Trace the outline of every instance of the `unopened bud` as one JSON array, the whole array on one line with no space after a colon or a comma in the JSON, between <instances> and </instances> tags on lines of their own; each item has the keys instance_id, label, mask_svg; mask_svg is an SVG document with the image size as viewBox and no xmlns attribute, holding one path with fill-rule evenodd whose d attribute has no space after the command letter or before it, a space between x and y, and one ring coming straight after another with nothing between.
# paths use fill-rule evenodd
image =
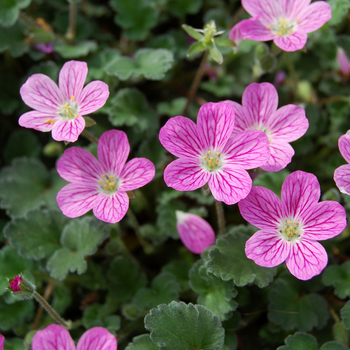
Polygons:
<instances>
[{"instance_id":1,"label":"unopened bud","mask_svg":"<svg viewBox=\"0 0 350 350\"><path fill-rule=\"evenodd\" d=\"M33 294L36 290L36 286L31 283L20 274L20 275L8 280L10 286L6 289L10 291L13 296L20 300L28 300L34 298Z\"/></svg>"}]
</instances>

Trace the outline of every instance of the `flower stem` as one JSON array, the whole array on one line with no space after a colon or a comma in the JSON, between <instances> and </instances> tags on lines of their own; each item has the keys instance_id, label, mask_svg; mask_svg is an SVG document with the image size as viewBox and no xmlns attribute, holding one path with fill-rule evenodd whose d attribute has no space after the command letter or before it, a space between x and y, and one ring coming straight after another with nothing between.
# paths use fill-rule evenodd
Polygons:
<instances>
[{"instance_id":1,"label":"flower stem","mask_svg":"<svg viewBox=\"0 0 350 350\"><path fill-rule=\"evenodd\" d=\"M34 290L33 296L50 315L55 321L64 327L68 329L70 328L70 324L66 321L61 318L58 314L48 303L40 294L35 291Z\"/></svg>"},{"instance_id":2,"label":"flower stem","mask_svg":"<svg viewBox=\"0 0 350 350\"><path fill-rule=\"evenodd\" d=\"M209 54L209 50L207 50L202 58L200 65L194 79L188 95L187 102L184 109L182 113L183 116L186 116L189 106L198 88L200 82L204 73L204 68Z\"/></svg>"},{"instance_id":3,"label":"flower stem","mask_svg":"<svg viewBox=\"0 0 350 350\"><path fill-rule=\"evenodd\" d=\"M98 144L98 141L100 141L91 134L88 131L84 130L83 129L82 135L84 136L90 141L94 143Z\"/></svg>"},{"instance_id":4,"label":"flower stem","mask_svg":"<svg viewBox=\"0 0 350 350\"><path fill-rule=\"evenodd\" d=\"M69 23L66 35L66 38L69 40L73 40L75 36L76 20L76 1L74 0L68 0L69 4Z\"/></svg>"},{"instance_id":5,"label":"flower stem","mask_svg":"<svg viewBox=\"0 0 350 350\"><path fill-rule=\"evenodd\" d=\"M298 82L298 78L293 64L290 58L290 56L288 52L285 52L285 56L287 64L291 74L293 83L293 89L294 99L296 96Z\"/></svg>"},{"instance_id":6,"label":"flower stem","mask_svg":"<svg viewBox=\"0 0 350 350\"><path fill-rule=\"evenodd\" d=\"M217 215L218 221L219 235L225 235L225 221L223 209L222 203L220 201L216 201L215 203Z\"/></svg>"},{"instance_id":7,"label":"flower stem","mask_svg":"<svg viewBox=\"0 0 350 350\"><path fill-rule=\"evenodd\" d=\"M321 99L317 103L321 105L333 102L345 102L350 103L350 98L345 96L330 96L332 97Z\"/></svg>"}]
</instances>

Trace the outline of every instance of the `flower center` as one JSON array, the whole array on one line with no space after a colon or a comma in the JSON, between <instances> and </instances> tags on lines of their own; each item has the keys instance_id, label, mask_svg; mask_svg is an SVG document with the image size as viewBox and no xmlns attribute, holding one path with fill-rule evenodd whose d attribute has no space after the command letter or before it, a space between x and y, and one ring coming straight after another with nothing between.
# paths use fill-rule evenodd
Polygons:
<instances>
[{"instance_id":1,"label":"flower center","mask_svg":"<svg viewBox=\"0 0 350 350\"><path fill-rule=\"evenodd\" d=\"M201 159L201 163L205 170L209 171L210 172L221 169L222 165L223 165L222 158L221 154L220 153L209 150Z\"/></svg>"},{"instance_id":2,"label":"flower center","mask_svg":"<svg viewBox=\"0 0 350 350\"><path fill-rule=\"evenodd\" d=\"M101 180L99 181L99 185L103 192L108 194L117 192L119 186L118 185L118 179L117 179L112 175L108 175L105 174L101 175Z\"/></svg>"},{"instance_id":3,"label":"flower center","mask_svg":"<svg viewBox=\"0 0 350 350\"><path fill-rule=\"evenodd\" d=\"M77 119L79 115L78 106L76 102L75 97L72 95L70 100L68 101L60 107L58 111L58 115L61 120L67 121ZM52 124L56 121L52 119L51 124Z\"/></svg>"},{"instance_id":4,"label":"flower center","mask_svg":"<svg viewBox=\"0 0 350 350\"><path fill-rule=\"evenodd\" d=\"M287 36L293 33L296 29L299 21L297 19L293 20L290 20L286 18L282 17L280 17L275 23L270 26L267 27L267 29L271 29L271 31L275 34L279 36Z\"/></svg>"},{"instance_id":5,"label":"flower center","mask_svg":"<svg viewBox=\"0 0 350 350\"><path fill-rule=\"evenodd\" d=\"M292 219L285 219L284 221L283 219L279 226L279 230L278 230L281 237L289 242L299 242L301 237L303 233L303 229L301 224L297 221Z\"/></svg>"}]
</instances>

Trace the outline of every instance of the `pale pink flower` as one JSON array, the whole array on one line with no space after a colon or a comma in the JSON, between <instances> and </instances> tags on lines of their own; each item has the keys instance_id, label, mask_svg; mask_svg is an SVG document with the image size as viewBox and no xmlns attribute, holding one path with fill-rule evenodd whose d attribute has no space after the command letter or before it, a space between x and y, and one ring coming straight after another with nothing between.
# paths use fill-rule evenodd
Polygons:
<instances>
[{"instance_id":1,"label":"pale pink flower","mask_svg":"<svg viewBox=\"0 0 350 350\"><path fill-rule=\"evenodd\" d=\"M51 324L44 329L37 332L34 336L31 345L32 350L117 350L117 341L115 336L111 334L108 330L102 327L95 327L88 330L81 336L76 347L73 340L70 335L69 331L60 325Z\"/></svg>"},{"instance_id":2,"label":"pale pink flower","mask_svg":"<svg viewBox=\"0 0 350 350\"><path fill-rule=\"evenodd\" d=\"M176 226L181 240L187 249L196 254L200 254L204 251L209 247L215 243L215 234L212 228L207 221L197 215L180 211L176 211L177 224Z\"/></svg>"},{"instance_id":3,"label":"pale pink flower","mask_svg":"<svg viewBox=\"0 0 350 350\"><path fill-rule=\"evenodd\" d=\"M119 222L123 218L127 211L129 206L129 200L127 192L142 187L152 180L155 174L155 168L152 162L144 158L134 158L126 163L130 150L130 146L126 135L123 131L111 130L104 133L99 140L97 152L99 161L88 151L77 147L68 148L60 159L57 164L57 170L60 176L67 181L72 182L60 190L57 195L57 202L64 215L73 218L83 215L92 209L95 216L99 219L106 222L113 223Z\"/></svg>"},{"instance_id":4,"label":"pale pink flower","mask_svg":"<svg viewBox=\"0 0 350 350\"><path fill-rule=\"evenodd\" d=\"M234 125L234 109L229 103L220 103L206 103L200 108L197 119L197 125L190 119L180 116L170 118L160 131L159 138L163 146L171 153L179 158L168 165L164 172L164 179L167 185L179 191L191 191L199 188L208 183L210 189L216 200L231 204L237 203L241 199L247 196L251 189L252 181L246 169L252 169L260 166L266 162L269 157L268 141L266 136L263 132L256 130L249 130L241 133L230 139Z\"/></svg>"},{"instance_id":5,"label":"pale pink flower","mask_svg":"<svg viewBox=\"0 0 350 350\"><path fill-rule=\"evenodd\" d=\"M108 85L101 81L92 81L83 89L88 70L86 62L70 61L64 64L59 74L59 87L47 76L43 74L33 74L20 89L20 93L24 103L36 110L25 113L19 118L19 124L23 127L30 128L44 132L52 131L52 137L57 141L75 142L85 127L85 121L82 116L92 113L101 108L105 103L109 95Z\"/></svg>"},{"instance_id":6,"label":"pale pink flower","mask_svg":"<svg viewBox=\"0 0 350 350\"><path fill-rule=\"evenodd\" d=\"M350 195L350 164L346 164L339 167L335 170L334 175L334 180L340 192ZM350 129L346 134L341 136L339 139L338 144L340 152L347 163L350 163Z\"/></svg>"},{"instance_id":7,"label":"pale pink flower","mask_svg":"<svg viewBox=\"0 0 350 350\"><path fill-rule=\"evenodd\" d=\"M274 267L286 261L286 265L292 275L302 280L307 280L321 273L328 261L327 252L317 240L326 240L340 234L346 226L346 214L344 209L338 202L330 201L318 202L320 195L320 186L316 177L312 174L300 171L296 171L288 176L282 185L281 200L275 193L268 189L259 186L253 187L249 195L238 204L241 214L246 221L260 229L246 242L245 251L248 258L253 260L258 265L266 267Z\"/></svg>"},{"instance_id":8,"label":"pale pink flower","mask_svg":"<svg viewBox=\"0 0 350 350\"><path fill-rule=\"evenodd\" d=\"M253 18L244 21L241 26L240 31L243 38L259 41L268 41L273 40L278 47L285 51L295 51L301 49L305 46L307 39L307 33L315 31L324 25L327 21L331 19L331 8L329 4L324 1L317 1L311 4L311 0L242 0L242 6Z\"/></svg>"},{"instance_id":9,"label":"pale pink flower","mask_svg":"<svg viewBox=\"0 0 350 350\"><path fill-rule=\"evenodd\" d=\"M233 136L247 130L254 129L263 131L267 135L269 142L269 147L271 154L267 162L260 167L266 171L278 171L286 167L291 161L294 154L294 150L289 143L298 139L305 134L309 125L304 109L298 106L290 104L277 109L278 105L278 96L276 88L271 83L252 83L245 90L242 97L242 105L232 101L225 101L234 107L236 118L235 126L233 130Z\"/></svg>"},{"instance_id":10,"label":"pale pink flower","mask_svg":"<svg viewBox=\"0 0 350 350\"><path fill-rule=\"evenodd\" d=\"M236 45L236 47L238 47L243 39L241 31L242 24L250 20L243 20L239 22L230 30L229 35L229 39L233 41ZM235 48L235 51L237 51L237 48Z\"/></svg>"},{"instance_id":11,"label":"pale pink flower","mask_svg":"<svg viewBox=\"0 0 350 350\"><path fill-rule=\"evenodd\" d=\"M337 55L336 59L341 71L344 75L349 75L350 73L350 61L346 53L342 48L338 47L337 51Z\"/></svg>"}]
</instances>

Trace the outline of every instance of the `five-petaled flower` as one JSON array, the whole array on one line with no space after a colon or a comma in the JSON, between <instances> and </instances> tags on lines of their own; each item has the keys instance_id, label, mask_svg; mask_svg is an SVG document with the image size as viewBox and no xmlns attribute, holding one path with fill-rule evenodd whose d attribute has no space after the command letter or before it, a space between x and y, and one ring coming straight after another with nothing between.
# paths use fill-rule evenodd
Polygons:
<instances>
[{"instance_id":1,"label":"five-petaled flower","mask_svg":"<svg viewBox=\"0 0 350 350\"><path fill-rule=\"evenodd\" d=\"M151 181L155 174L155 168L152 162L144 158L135 158L126 163L130 150L130 146L126 135L123 131L111 130L104 133L99 140L97 152L99 161L88 151L77 147L72 147L66 150L57 164L57 170L60 176L67 181L71 182L59 191L57 197L58 206L62 210L63 214L71 218L79 217L92 209L95 216L99 219L106 222L113 223L119 222L123 218L127 211L129 206L129 198L126 192L142 187Z\"/></svg>"},{"instance_id":2,"label":"five-petaled flower","mask_svg":"<svg viewBox=\"0 0 350 350\"><path fill-rule=\"evenodd\" d=\"M59 74L59 86L47 76L43 74L35 74L30 77L20 89L20 93L23 100L27 105L36 110L25 113L19 118L19 123L22 127L31 128L39 131L46 132L52 131L52 137L57 141L75 142L85 127L85 121L82 116L92 113L101 108L105 103L109 95L108 85L101 81L93 81L83 88L87 75L88 70L86 62L72 61L68 61L62 68Z\"/></svg>"},{"instance_id":3,"label":"five-petaled flower","mask_svg":"<svg viewBox=\"0 0 350 350\"><path fill-rule=\"evenodd\" d=\"M350 195L350 164L346 164L347 165L342 165L335 170L334 175L334 180L340 192ZM338 144L340 152L345 160L350 163L350 129L346 134L341 136L339 139Z\"/></svg>"},{"instance_id":4,"label":"five-petaled flower","mask_svg":"<svg viewBox=\"0 0 350 350\"><path fill-rule=\"evenodd\" d=\"M245 251L248 258L253 260L256 264L266 267L273 267L285 262L292 275L302 280L307 280L321 273L328 261L327 253L324 248L317 240L324 240L332 238L341 233L346 226L346 214L344 209L338 202L330 201L318 202L320 195L320 186L316 177L312 174L300 171L296 171L288 176L282 185L281 200L275 193L268 189L259 186L253 187L249 195L239 203L240 212L244 219L260 229L246 243Z\"/></svg>"},{"instance_id":5,"label":"five-petaled flower","mask_svg":"<svg viewBox=\"0 0 350 350\"><path fill-rule=\"evenodd\" d=\"M315 31L325 24L331 17L331 8L329 4L324 1L317 1L311 4L311 0L242 0L242 6L253 18L244 21L239 25L240 35L245 39L250 39L258 41L268 41L273 40L276 45L285 51L295 51L301 49L305 46L307 39L307 33Z\"/></svg>"},{"instance_id":6,"label":"five-petaled flower","mask_svg":"<svg viewBox=\"0 0 350 350\"><path fill-rule=\"evenodd\" d=\"M234 125L234 109L229 103L220 103L206 103L199 110L197 121L197 125L190 119L180 116L170 118L160 131L159 138L163 146L171 153L179 158L168 165L164 172L164 180L168 186L180 191L189 191L197 189L208 183L210 189L216 200L225 202L227 204L234 204L247 196L251 189L252 181L246 169L252 169L263 165L270 156L267 136L260 130L247 130L230 139Z\"/></svg>"},{"instance_id":7,"label":"five-petaled flower","mask_svg":"<svg viewBox=\"0 0 350 350\"><path fill-rule=\"evenodd\" d=\"M266 171L278 171L286 167L291 161L294 154L294 150L289 143L298 139L305 134L309 125L304 109L298 106L290 104L277 109L278 105L278 96L276 88L271 83L252 83L245 90L242 97L242 105L232 101L226 101L234 107L236 119L233 131L234 136L246 130L255 129L263 131L268 137L271 155L265 164L259 167Z\"/></svg>"}]
</instances>

